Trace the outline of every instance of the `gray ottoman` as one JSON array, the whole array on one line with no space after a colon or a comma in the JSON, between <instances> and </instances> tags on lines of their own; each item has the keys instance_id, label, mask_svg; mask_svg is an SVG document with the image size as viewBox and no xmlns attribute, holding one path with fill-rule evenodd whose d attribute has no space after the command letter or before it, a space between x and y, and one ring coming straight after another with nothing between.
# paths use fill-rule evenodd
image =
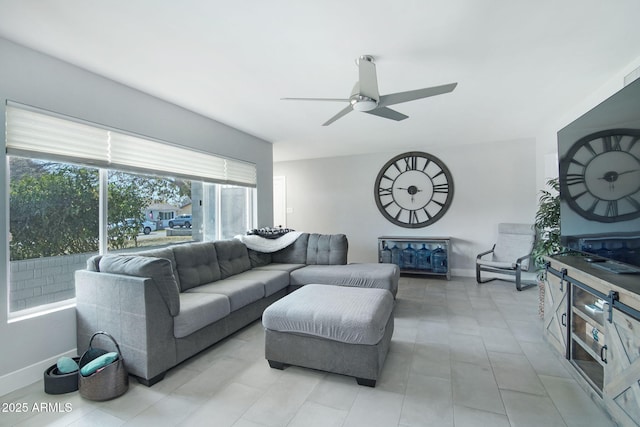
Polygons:
<instances>
[{"instance_id":1,"label":"gray ottoman","mask_svg":"<svg viewBox=\"0 0 640 427\"><path fill-rule=\"evenodd\" d=\"M265 328L265 357L272 368L283 369L285 365L294 365L356 377L358 384L374 387L382 368L389 348L394 326L393 315L394 299L391 293L385 289L345 287L341 286L309 284L275 302L264 311L262 321Z\"/></svg>"}]
</instances>

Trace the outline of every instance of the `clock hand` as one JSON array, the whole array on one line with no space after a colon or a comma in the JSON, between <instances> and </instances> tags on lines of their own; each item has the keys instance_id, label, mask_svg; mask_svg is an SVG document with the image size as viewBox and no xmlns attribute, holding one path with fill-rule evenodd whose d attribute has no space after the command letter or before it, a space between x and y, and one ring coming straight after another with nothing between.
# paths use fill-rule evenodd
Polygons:
<instances>
[{"instance_id":1,"label":"clock hand","mask_svg":"<svg viewBox=\"0 0 640 427\"><path fill-rule=\"evenodd\" d=\"M415 193L423 191L424 190L418 189L418 188L414 186L411 186L407 188L401 187L396 187L396 189L402 190L406 190L411 194L415 194Z\"/></svg>"},{"instance_id":2,"label":"clock hand","mask_svg":"<svg viewBox=\"0 0 640 427\"><path fill-rule=\"evenodd\" d=\"M606 173L601 177L597 179L608 181L606 182L613 182L617 180L617 178L621 175L635 172L640 171L640 169L632 169L634 170L629 170L622 172L620 172L610 171Z\"/></svg>"},{"instance_id":3,"label":"clock hand","mask_svg":"<svg viewBox=\"0 0 640 427\"><path fill-rule=\"evenodd\" d=\"M620 175L636 172L640 170L640 169L634 169L632 170L628 170L623 172L619 172L611 171L605 173L604 176L598 178L598 179L607 181L609 183L609 187L612 192L615 188L614 184L617 180Z\"/></svg>"},{"instance_id":4,"label":"clock hand","mask_svg":"<svg viewBox=\"0 0 640 427\"><path fill-rule=\"evenodd\" d=\"M406 190L409 194L411 197L411 201L413 204L414 200L414 195L422 191L422 190L413 185L412 185L407 188L401 187L396 187L397 189L402 190Z\"/></svg>"}]
</instances>

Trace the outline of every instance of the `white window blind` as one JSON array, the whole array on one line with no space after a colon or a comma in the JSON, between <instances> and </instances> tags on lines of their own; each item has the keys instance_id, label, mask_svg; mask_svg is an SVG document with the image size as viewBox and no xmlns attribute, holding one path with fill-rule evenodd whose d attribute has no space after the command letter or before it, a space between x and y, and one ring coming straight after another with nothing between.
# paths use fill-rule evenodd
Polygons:
<instances>
[{"instance_id":1,"label":"white window blind","mask_svg":"<svg viewBox=\"0 0 640 427\"><path fill-rule=\"evenodd\" d=\"M96 125L38 111L11 103L6 108L6 136L7 154L61 160L107 168L157 174L161 173L210 182L241 185L252 187L256 186L256 166L252 163L222 157L138 136L128 134Z\"/></svg>"}]
</instances>

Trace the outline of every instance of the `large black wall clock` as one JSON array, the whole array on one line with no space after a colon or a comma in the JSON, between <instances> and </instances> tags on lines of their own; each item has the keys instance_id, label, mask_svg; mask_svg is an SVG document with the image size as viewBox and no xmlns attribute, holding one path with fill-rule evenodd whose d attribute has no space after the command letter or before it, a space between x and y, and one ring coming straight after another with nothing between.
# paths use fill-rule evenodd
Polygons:
<instances>
[{"instance_id":1,"label":"large black wall clock","mask_svg":"<svg viewBox=\"0 0 640 427\"><path fill-rule=\"evenodd\" d=\"M396 225L407 228L419 228L427 226L437 221L445 214L452 202L454 190L453 179L449 170L442 161L436 157L424 152L408 152L396 156L387 162L378 173L374 187L374 197L378 208L384 217Z\"/></svg>"},{"instance_id":2,"label":"large black wall clock","mask_svg":"<svg viewBox=\"0 0 640 427\"><path fill-rule=\"evenodd\" d=\"M560 190L563 198L575 212L587 219L602 222L615 222L629 220L640 217L640 130L632 129L611 129L590 134L576 141L560 161Z\"/></svg>"}]
</instances>

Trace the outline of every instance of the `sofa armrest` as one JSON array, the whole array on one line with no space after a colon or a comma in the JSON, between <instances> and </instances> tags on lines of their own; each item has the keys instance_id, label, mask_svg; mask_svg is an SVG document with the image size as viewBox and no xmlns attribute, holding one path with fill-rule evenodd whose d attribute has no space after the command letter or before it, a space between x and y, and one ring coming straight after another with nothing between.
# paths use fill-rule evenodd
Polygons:
<instances>
[{"instance_id":1,"label":"sofa armrest","mask_svg":"<svg viewBox=\"0 0 640 427\"><path fill-rule=\"evenodd\" d=\"M153 279L117 274L80 270L75 272L78 353L82 354L87 349L92 333L103 330L111 334L119 343L128 370L132 374L146 379L150 379L164 372L177 363L175 339L173 335L173 318Z\"/></svg>"}]
</instances>

